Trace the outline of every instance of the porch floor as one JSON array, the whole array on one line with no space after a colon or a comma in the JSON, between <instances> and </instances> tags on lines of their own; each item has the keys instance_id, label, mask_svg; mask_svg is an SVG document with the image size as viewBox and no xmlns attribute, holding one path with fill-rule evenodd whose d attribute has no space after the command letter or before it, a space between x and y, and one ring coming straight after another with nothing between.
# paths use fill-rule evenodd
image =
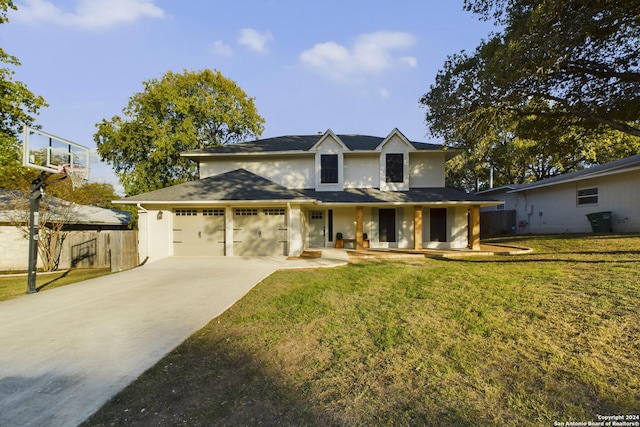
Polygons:
<instances>
[{"instance_id":1,"label":"porch floor","mask_svg":"<svg viewBox=\"0 0 640 427\"><path fill-rule=\"evenodd\" d=\"M514 247L495 245L486 245L482 244L479 251L475 251L467 248L459 249L424 249L420 250L410 249L384 248L372 248L360 250L348 249L343 249L348 253L350 260L379 259L425 258L456 258L482 256L505 255L511 255L522 254L531 252L531 249L527 248Z\"/></svg>"}]
</instances>

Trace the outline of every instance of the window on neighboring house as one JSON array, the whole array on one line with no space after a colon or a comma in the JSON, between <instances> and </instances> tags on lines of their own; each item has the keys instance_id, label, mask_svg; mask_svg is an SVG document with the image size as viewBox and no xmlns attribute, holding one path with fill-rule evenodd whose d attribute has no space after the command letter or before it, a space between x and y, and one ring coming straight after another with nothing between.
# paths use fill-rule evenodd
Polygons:
<instances>
[{"instance_id":1,"label":"window on neighboring house","mask_svg":"<svg viewBox=\"0 0 640 427\"><path fill-rule=\"evenodd\" d=\"M402 183L404 180L403 163L404 165L404 157L402 153L390 153L386 155L386 182L391 183Z\"/></svg>"},{"instance_id":2,"label":"window on neighboring house","mask_svg":"<svg viewBox=\"0 0 640 427\"><path fill-rule=\"evenodd\" d=\"M321 155L321 183L338 183L338 154L329 154L327 155Z\"/></svg>"},{"instance_id":3,"label":"window on neighboring house","mask_svg":"<svg viewBox=\"0 0 640 427\"><path fill-rule=\"evenodd\" d=\"M588 188L584 189L578 189L577 194L577 205L598 204L598 188Z\"/></svg>"}]
</instances>

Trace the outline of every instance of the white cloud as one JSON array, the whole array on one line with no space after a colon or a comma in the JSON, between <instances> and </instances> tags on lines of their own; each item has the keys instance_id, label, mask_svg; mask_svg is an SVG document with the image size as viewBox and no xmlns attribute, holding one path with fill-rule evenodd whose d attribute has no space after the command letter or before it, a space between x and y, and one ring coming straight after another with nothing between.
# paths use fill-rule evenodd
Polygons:
<instances>
[{"instance_id":1,"label":"white cloud","mask_svg":"<svg viewBox=\"0 0 640 427\"><path fill-rule=\"evenodd\" d=\"M18 10L12 17L16 21L27 23L47 22L58 25L83 29L107 29L123 23L131 23L144 18L164 18L164 11L153 3L153 0L78 0L75 11L71 12L64 11L50 1L44 0L24 0L25 4L17 4Z\"/></svg>"},{"instance_id":2,"label":"white cloud","mask_svg":"<svg viewBox=\"0 0 640 427\"><path fill-rule=\"evenodd\" d=\"M236 41L240 44L246 46L250 49L260 53L268 53L269 51L267 44L275 39L274 38L273 35L268 31L262 34L256 30L251 28L246 28L241 30L240 38Z\"/></svg>"},{"instance_id":3,"label":"white cloud","mask_svg":"<svg viewBox=\"0 0 640 427\"><path fill-rule=\"evenodd\" d=\"M388 99L390 96L389 90L385 88L382 88L378 90L380 98L384 99Z\"/></svg>"},{"instance_id":4,"label":"white cloud","mask_svg":"<svg viewBox=\"0 0 640 427\"><path fill-rule=\"evenodd\" d=\"M211 44L210 49L213 53L218 55L225 56L233 56L233 52L232 47L219 40L216 40Z\"/></svg>"},{"instance_id":5,"label":"white cloud","mask_svg":"<svg viewBox=\"0 0 640 427\"><path fill-rule=\"evenodd\" d=\"M348 48L332 41L318 44L300 54L299 58L302 63L333 79L345 81L351 79L356 73L374 74L398 67L407 67L414 68L418 65L416 57L404 56L399 58L393 55L394 51L407 49L415 45L415 37L409 33L399 32L382 31L358 36L352 46Z\"/></svg>"},{"instance_id":6,"label":"white cloud","mask_svg":"<svg viewBox=\"0 0 640 427\"><path fill-rule=\"evenodd\" d=\"M417 59L414 57L409 56L406 56L401 58L400 57L400 61L405 64L411 68L413 68L417 67Z\"/></svg>"}]
</instances>

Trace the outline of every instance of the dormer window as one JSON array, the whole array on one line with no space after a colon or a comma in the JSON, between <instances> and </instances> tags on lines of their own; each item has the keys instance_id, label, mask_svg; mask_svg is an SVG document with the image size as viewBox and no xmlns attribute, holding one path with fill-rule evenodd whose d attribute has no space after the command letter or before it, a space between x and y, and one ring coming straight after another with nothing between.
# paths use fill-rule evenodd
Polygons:
<instances>
[{"instance_id":1,"label":"dormer window","mask_svg":"<svg viewBox=\"0 0 640 427\"><path fill-rule=\"evenodd\" d=\"M338 159L338 154L323 154L320 159L321 167L321 183L334 183L334 184L339 182Z\"/></svg>"},{"instance_id":2,"label":"dormer window","mask_svg":"<svg viewBox=\"0 0 640 427\"><path fill-rule=\"evenodd\" d=\"M386 153L386 183L402 183L404 180L404 157L402 153Z\"/></svg>"}]
</instances>

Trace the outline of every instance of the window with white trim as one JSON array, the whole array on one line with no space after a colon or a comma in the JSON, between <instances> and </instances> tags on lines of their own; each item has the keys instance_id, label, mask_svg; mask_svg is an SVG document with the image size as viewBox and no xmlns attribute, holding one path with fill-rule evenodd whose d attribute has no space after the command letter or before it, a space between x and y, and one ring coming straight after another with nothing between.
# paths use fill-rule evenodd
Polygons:
<instances>
[{"instance_id":1,"label":"window with white trim","mask_svg":"<svg viewBox=\"0 0 640 427\"><path fill-rule=\"evenodd\" d=\"M402 183L404 180L404 155L401 153L386 153L386 183Z\"/></svg>"},{"instance_id":2,"label":"window with white trim","mask_svg":"<svg viewBox=\"0 0 640 427\"><path fill-rule=\"evenodd\" d=\"M322 154L320 157L320 171L321 183L339 183L339 175L338 166L339 166L337 154Z\"/></svg>"},{"instance_id":3,"label":"window with white trim","mask_svg":"<svg viewBox=\"0 0 640 427\"><path fill-rule=\"evenodd\" d=\"M577 189L577 205L589 205L598 203L598 190L597 186L592 188Z\"/></svg>"}]
</instances>

